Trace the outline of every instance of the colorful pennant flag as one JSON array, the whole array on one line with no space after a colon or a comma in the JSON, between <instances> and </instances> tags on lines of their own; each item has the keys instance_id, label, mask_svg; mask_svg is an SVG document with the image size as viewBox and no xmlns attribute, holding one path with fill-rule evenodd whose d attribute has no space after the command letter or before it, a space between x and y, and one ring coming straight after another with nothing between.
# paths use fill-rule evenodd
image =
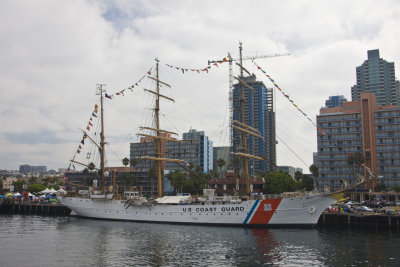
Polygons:
<instances>
[{"instance_id":1,"label":"colorful pennant flag","mask_svg":"<svg viewBox=\"0 0 400 267\"><path fill-rule=\"evenodd\" d=\"M144 74L136 83L134 83L130 86L115 93L116 94L110 94L112 95L105 94L105 98L106 97L110 99L115 95L120 96L124 96L125 91L129 89L132 93L135 86L139 86L137 85L142 82L142 81L146 76L147 73L149 75L151 75L152 71L152 67L146 72L145 76Z\"/></svg>"},{"instance_id":2,"label":"colorful pennant flag","mask_svg":"<svg viewBox=\"0 0 400 267\"><path fill-rule=\"evenodd\" d=\"M212 65L210 65L211 62L209 62L209 65L207 67L203 68L192 69L184 68L176 66L170 65L171 64L166 64L166 66L172 69L180 70L183 73L181 74L185 74L185 72L190 72L188 71L196 72L199 74L201 73L199 72L204 72L208 73L210 68L211 70L212 66L215 66L217 68L219 67L218 63L221 64L225 62L228 62L228 58L226 57L225 57L221 60L219 60L212 63Z\"/></svg>"},{"instance_id":3,"label":"colorful pennant flag","mask_svg":"<svg viewBox=\"0 0 400 267\"><path fill-rule=\"evenodd\" d=\"M274 86L276 88L290 101L293 106L309 120L321 133L323 135L325 135L324 131L320 128L308 117L306 113L304 113L292 99L290 99L289 95L284 92L278 85L275 81L276 80L272 79L270 75L267 75L265 70L264 70L252 60L253 63L257 68L259 70L269 79Z\"/></svg>"}]
</instances>

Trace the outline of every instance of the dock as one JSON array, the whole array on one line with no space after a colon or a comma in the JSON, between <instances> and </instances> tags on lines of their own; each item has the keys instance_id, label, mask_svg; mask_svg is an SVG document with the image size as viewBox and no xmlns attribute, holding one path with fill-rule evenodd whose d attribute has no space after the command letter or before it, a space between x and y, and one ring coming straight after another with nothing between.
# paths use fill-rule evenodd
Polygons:
<instances>
[{"instance_id":1,"label":"dock","mask_svg":"<svg viewBox=\"0 0 400 267\"><path fill-rule=\"evenodd\" d=\"M396 230L400 230L400 216L391 214L377 214L373 213L369 214L351 213L323 213L320 217L318 222L318 226L329 227L345 227L356 228L379 229Z\"/></svg>"},{"instance_id":2,"label":"dock","mask_svg":"<svg viewBox=\"0 0 400 267\"><path fill-rule=\"evenodd\" d=\"M3 202L5 203L0 203L0 214L21 214L36 215L59 216L69 216L71 211L70 209L66 207L59 204L46 204L24 203L7 203Z\"/></svg>"}]
</instances>

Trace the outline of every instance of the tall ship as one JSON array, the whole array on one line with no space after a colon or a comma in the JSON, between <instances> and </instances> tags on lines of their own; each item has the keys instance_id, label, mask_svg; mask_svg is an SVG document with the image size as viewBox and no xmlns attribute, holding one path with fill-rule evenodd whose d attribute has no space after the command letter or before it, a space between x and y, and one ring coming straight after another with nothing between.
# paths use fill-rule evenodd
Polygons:
<instances>
[{"instance_id":1,"label":"tall ship","mask_svg":"<svg viewBox=\"0 0 400 267\"><path fill-rule=\"evenodd\" d=\"M274 195L259 195L255 196L251 194L248 164L248 159L268 160L259 156L249 154L247 149L246 136L251 135L257 138L262 138L259 132L245 123L244 115L245 87L251 88L244 80L243 70L247 71L242 64L242 49L240 45L240 63L236 63L240 68L240 76L236 78L241 88L240 107L241 119L232 121L232 126L241 133L241 150L232 152L232 156L239 158L242 166L240 175L245 182L242 194L219 196L215 194L215 189L203 189L203 196L192 196L188 194L182 194L174 196L163 196L163 178L162 162L174 162L184 167L186 163L181 160L162 157L161 148L161 140L178 141L169 137L175 133L160 128L160 98L172 101L174 100L160 93L160 87L171 87L159 79L159 61L156 60L155 76L147 76L156 83L155 90L145 90L155 96L154 123L151 127L143 126L142 129L152 132L154 134L139 134L155 141L156 155L141 157L135 160L150 160L155 162L157 177L157 198L148 198L141 195L140 190L126 191L122 196L118 195L118 190L114 176L110 186L107 187L105 182L107 174L105 170L105 143L103 109L103 96L107 96L101 84L97 89L100 96L100 143L96 145L100 155L100 166L97 172L99 176L100 186L87 187L86 194L70 196L59 196L59 202L71 209L71 215L96 219L121 220L139 222L181 224L216 225L251 227L312 227L316 225L320 216L325 209L341 198L343 190L331 193L321 193ZM368 182L364 179L358 185ZM74 158L72 162L79 163ZM87 136L85 130L83 136ZM96 104L96 113L98 108Z\"/></svg>"}]
</instances>

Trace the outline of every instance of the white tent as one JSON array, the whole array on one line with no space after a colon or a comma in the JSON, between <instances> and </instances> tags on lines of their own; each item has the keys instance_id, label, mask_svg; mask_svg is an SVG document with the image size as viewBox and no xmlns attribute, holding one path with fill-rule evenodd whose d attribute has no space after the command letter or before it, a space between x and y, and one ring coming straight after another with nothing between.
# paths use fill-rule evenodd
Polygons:
<instances>
[{"instance_id":1,"label":"white tent","mask_svg":"<svg viewBox=\"0 0 400 267\"><path fill-rule=\"evenodd\" d=\"M40 193L45 194L51 193L50 192L50 191L47 187L45 190L41 191L40 192Z\"/></svg>"},{"instance_id":2,"label":"white tent","mask_svg":"<svg viewBox=\"0 0 400 267\"><path fill-rule=\"evenodd\" d=\"M21 194L17 192L18 193L14 193L13 196L18 197L22 196L22 194Z\"/></svg>"},{"instance_id":3,"label":"white tent","mask_svg":"<svg viewBox=\"0 0 400 267\"><path fill-rule=\"evenodd\" d=\"M53 194L59 192L53 188L52 187L49 191L49 193Z\"/></svg>"},{"instance_id":4,"label":"white tent","mask_svg":"<svg viewBox=\"0 0 400 267\"><path fill-rule=\"evenodd\" d=\"M29 192L28 197L33 197L34 195Z\"/></svg>"},{"instance_id":5,"label":"white tent","mask_svg":"<svg viewBox=\"0 0 400 267\"><path fill-rule=\"evenodd\" d=\"M64 195L68 192L63 189L61 187L58 191L58 194L60 195Z\"/></svg>"}]
</instances>

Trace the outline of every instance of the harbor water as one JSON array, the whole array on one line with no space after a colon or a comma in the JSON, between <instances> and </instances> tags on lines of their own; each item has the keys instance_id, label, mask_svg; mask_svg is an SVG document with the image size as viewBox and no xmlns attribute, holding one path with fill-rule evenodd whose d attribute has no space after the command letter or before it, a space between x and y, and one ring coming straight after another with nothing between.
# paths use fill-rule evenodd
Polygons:
<instances>
[{"instance_id":1,"label":"harbor water","mask_svg":"<svg viewBox=\"0 0 400 267\"><path fill-rule=\"evenodd\" d=\"M58 217L23 215L0 215L0 266L146 266L399 266L400 254L400 235L398 231L360 230L345 228L337 229L331 228L301 229L254 229L223 227L154 224L95 220L72 217Z\"/></svg>"}]
</instances>

